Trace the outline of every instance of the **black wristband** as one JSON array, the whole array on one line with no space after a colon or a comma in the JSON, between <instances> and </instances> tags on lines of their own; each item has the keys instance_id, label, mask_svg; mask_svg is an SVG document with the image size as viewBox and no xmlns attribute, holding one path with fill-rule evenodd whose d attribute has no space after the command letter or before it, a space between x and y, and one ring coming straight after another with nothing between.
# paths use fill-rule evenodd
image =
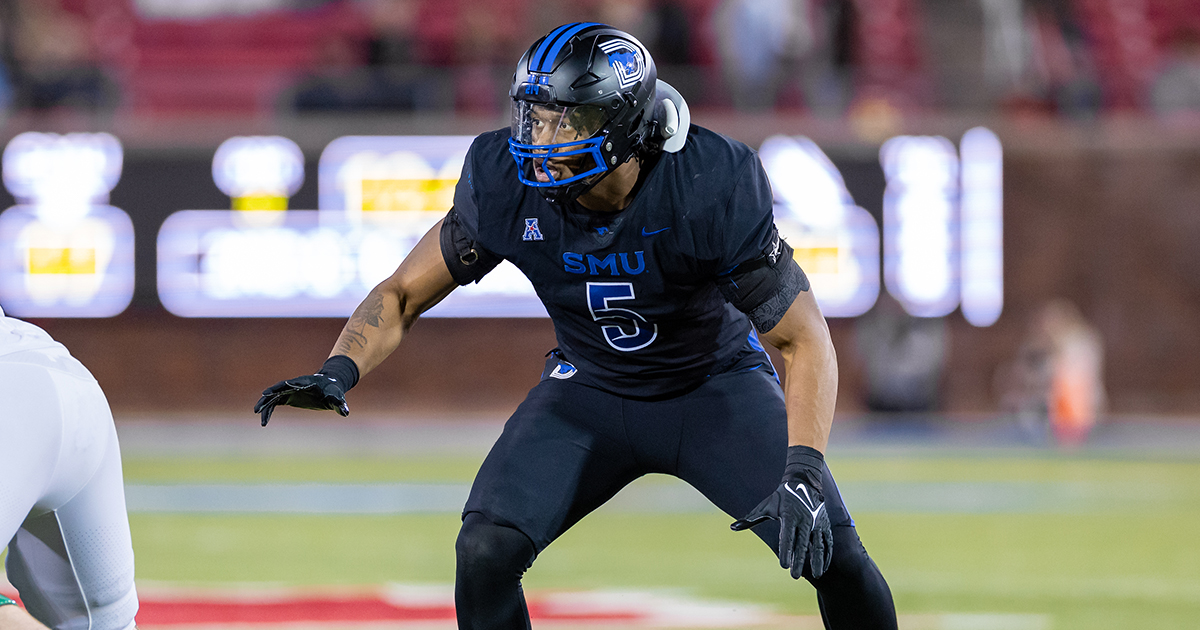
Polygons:
<instances>
[{"instance_id":1,"label":"black wristband","mask_svg":"<svg viewBox=\"0 0 1200 630\"><path fill-rule=\"evenodd\" d=\"M822 482L824 465L824 458L821 452L808 446L796 445L788 447L786 465L784 475L785 479L799 478L816 491L823 493L823 486Z\"/></svg>"},{"instance_id":2,"label":"black wristband","mask_svg":"<svg viewBox=\"0 0 1200 630\"><path fill-rule=\"evenodd\" d=\"M344 384L344 391L348 391L357 384L359 377L359 371L357 366L353 360L344 355L335 355L328 358L324 363L318 373L337 379L338 382Z\"/></svg>"}]
</instances>

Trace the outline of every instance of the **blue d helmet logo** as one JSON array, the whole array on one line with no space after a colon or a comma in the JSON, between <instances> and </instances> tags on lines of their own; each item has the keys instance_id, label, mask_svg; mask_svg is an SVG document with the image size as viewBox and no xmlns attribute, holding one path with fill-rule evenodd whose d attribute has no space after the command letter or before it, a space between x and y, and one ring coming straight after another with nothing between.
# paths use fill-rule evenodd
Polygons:
<instances>
[{"instance_id":1,"label":"blue d helmet logo","mask_svg":"<svg viewBox=\"0 0 1200 630\"><path fill-rule=\"evenodd\" d=\"M572 364L564 360L560 360L556 366L549 375L550 378L562 380L568 379L575 375L578 369Z\"/></svg>"},{"instance_id":2,"label":"blue d helmet logo","mask_svg":"<svg viewBox=\"0 0 1200 630\"><path fill-rule=\"evenodd\" d=\"M599 44L599 48L608 56L608 61L611 66L621 88L626 89L634 85L645 78L647 71L642 52L635 46L625 40L612 40Z\"/></svg>"}]
</instances>

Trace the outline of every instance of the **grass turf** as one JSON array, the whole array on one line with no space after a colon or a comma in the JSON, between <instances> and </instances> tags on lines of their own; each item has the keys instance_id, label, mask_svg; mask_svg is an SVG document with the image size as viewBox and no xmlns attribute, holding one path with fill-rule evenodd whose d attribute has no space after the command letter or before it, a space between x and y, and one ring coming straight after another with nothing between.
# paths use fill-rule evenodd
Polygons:
<instances>
[{"instance_id":1,"label":"grass turf","mask_svg":"<svg viewBox=\"0 0 1200 630\"><path fill-rule=\"evenodd\" d=\"M856 483L991 481L1083 482L1113 492L1082 511L990 514L875 512L854 510L854 497L847 493L862 539L888 578L901 614L1004 612L1047 615L1056 630L1120 628L1195 628L1200 610L1200 462L1098 459L1033 452L1027 457L840 457L830 462L844 489ZM248 582L306 585L452 582L458 515L337 516L132 514L139 580L209 584ZM729 518L715 511L692 514L631 514L600 508L545 551L525 578L526 589L669 588L704 597L769 604L788 614L817 614L812 589L792 581L754 535L728 531ZM468 481L479 459L426 457L398 459L345 458L127 459L124 472L128 483L262 481Z\"/></svg>"}]
</instances>

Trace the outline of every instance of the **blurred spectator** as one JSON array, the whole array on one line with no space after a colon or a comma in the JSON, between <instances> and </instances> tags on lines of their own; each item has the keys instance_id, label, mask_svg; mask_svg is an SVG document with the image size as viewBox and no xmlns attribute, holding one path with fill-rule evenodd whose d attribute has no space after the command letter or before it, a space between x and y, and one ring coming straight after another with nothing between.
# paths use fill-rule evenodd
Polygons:
<instances>
[{"instance_id":1,"label":"blurred spectator","mask_svg":"<svg viewBox=\"0 0 1200 630\"><path fill-rule=\"evenodd\" d=\"M359 0L358 5L363 12L366 28L362 33L335 31L328 33L318 47L316 69L285 95L284 100L295 110L308 112L397 111L448 108L452 102L449 83L417 60L419 0Z\"/></svg>"},{"instance_id":2,"label":"blurred spectator","mask_svg":"<svg viewBox=\"0 0 1200 630\"><path fill-rule=\"evenodd\" d=\"M717 38L720 62L735 107L745 110L759 110L774 107L783 86L800 75L800 64L815 48L815 35L808 0L724 0L713 13L711 20Z\"/></svg>"},{"instance_id":3,"label":"blurred spectator","mask_svg":"<svg viewBox=\"0 0 1200 630\"><path fill-rule=\"evenodd\" d=\"M1029 48L1024 22L1023 3L1019 0L980 0L983 11L984 39L983 72L988 85L998 98L1005 98L1014 93L1032 93L1028 69Z\"/></svg>"},{"instance_id":4,"label":"blurred spectator","mask_svg":"<svg viewBox=\"0 0 1200 630\"><path fill-rule=\"evenodd\" d=\"M1154 113L1161 117L1171 119L1187 119L1200 120L1200 32L1183 27L1173 39L1161 71L1154 81L1151 91L1151 101Z\"/></svg>"},{"instance_id":5,"label":"blurred spectator","mask_svg":"<svg viewBox=\"0 0 1200 630\"><path fill-rule=\"evenodd\" d=\"M1101 107L1101 92L1091 54L1081 27L1066 0L1030 0L1028 5L1029 23L1033 46L1033 58L1042 94L1058 113L1073 118L1092 118Z\"/></svg>"},{"instance_id":6,"label":"blurred spectator","mask_svg":"<svg viewBox=\"0 0 1200 630\"><path fill-rule=\"evenodd\" d=\"M846 111L850 98L850 81L854 60L855 9L853 0L723 0L712 13L710 21L716 37L719 61L731 99L735 107L746 110L774 108L804 108L819 115L842 115Z\"/></svg>"},{"instance_id":7,"label":"blurred spectator","mask_svg":"<svg viewBox=\"0 0 1200 630\"><path fill-rule=\"evenodd\" d=\"M651 50L655 52L655 58L657 62L657 50L655 38L658 33L655 22L656 15L649 10L649 2L645 0L600 0L596 10L596 21L603 23L632 34Z\"/></svg>"},{"instance_id":8,"label":"blurred spectator","mask_svg":"<svg viewBox=\"0 0 1200 630\"><path fill-rule=\"evenodd\" d=\"M492 0L487 3L466 3L460 8L457 18L456 62L455 76L456 82L455 96L456 109L461 112L475 114L493 114L507 108L507 94L513 71L528 42L517 39L520 34L516 27L522 8L517 0Z\"/></svg>"},{"instance_id":9,"label":"blurred spectator","mask_svg":"<svg viewBox=\"0 0 1200 630\"><path fill-rule=\"evenodd\" d=\"M1066 0L981 0L984 11L984 68L985 78L1002 106L1016 113L1058 113L1074 118L1091 118L1101 107L1101 94L1090 52L1081 28Z\"/></svg>"},{"instance_id":10,"label":"blurred spectator","mask_svg":"<svg viewBox=\"0 0 1200 630\"><path fill-rule=\"evenodd\" d=\"M1036 436L1050 435L1062 445L1078 445L1086 439L1107 402L1103 381L1103 346L1099 332L1087 322L1074 304L1063 299L1056 299L1049 302L1036 313L1013 362L998 374L1003 406L1016 414L1022 425Z\"/></svg>"},{"instance_id":11,"label":"blurred spectator","mask_svg":"<svg viewBox=\"0 0 1200 630\"><path fill-rule=\"evenodd\" d=\"M647 38L642 42L653 51L656 64L670 66L675 65L692 64L693 26L682 2L667 0L657 3L647 15Z\"/></svg>"},{"instance_id":12,"label":"blurred spectator","mask_svg":"<svg viewBox=\"0 0 1200 630\"><path fill-rule=\"evenodd\" d=\"M399 68L416 62L418 4L417 0L364 0L359 3L365 14L369 28L367 43L367 66L379 68Z\"/></svg>"},{"instance_id":13,"label":"blurred spectator","mask_svg":"<svg viewBox=\"0 0 1200 630\"><path fill-rule=\"evenodd\" d=\"M703 59L705 34L697 31L697 17L708 15L694 4L689 5L680 0L660 0L651 4L647 10L641 27L645 32L629 31L639 38L653 53L659 78L675 88L692 107L725 104L719 86L720 79L715 76Z\"/></svg>"},{"instance_id":14,"label":"blurred spectator","mask_svg":"<svg viewBox=\"0 0 1200 630\"><path fill-rule=\"evenodd\" d=\"M851 82L854 60L855 35L858 18L853 0L826 0L821 6L821 16L818 23L824 28L818 31L828 33L828 40L823 51L828 57L828 70L823 77L819 75L819 98L815 99L811 107L818 112L839 113L844 111L850 99Z\"/></svg>"},{"instance_id":15,"label":"blurred spectator","mask_svg":"<svg viewBox=\"0 0 1200 630\"><path fill-rule=\"evenodd\" d=\"M940 384L948 350L948 338L945 321L941 318L920 318L909 315L893 297L883 293L871 311L855 320L856 348L865 366L867 405L870 410L881 412L927 412L938 408Z\"/></svg>"},{"instance_id":16,"label":"blurred spectator","mask_svg":"<svg viewBox=\"0 0 1200 630\"><path fill-rule=\"evenodd\" d=\"M14 91L12 69L14 61L13 43L15 32L15 10L12 0L0 0L0 119L7 115L14 101Z\"/></svg>"},{"instance_id":17,"label":"blurred spectator","mask_svg":"<svg viewBox=\"0 0 1200 630\"><path fill-rule=\"evenodd\" d=\"M11 11L13 26L9 32L12 36L13 80L15 87L15 103L17 107L38 110L49 110L61 108L111 112L119 98L115 85L98 64L87 22L81 17L64 10L59 0L16 0Z\"/></svg>"}]
</instances>

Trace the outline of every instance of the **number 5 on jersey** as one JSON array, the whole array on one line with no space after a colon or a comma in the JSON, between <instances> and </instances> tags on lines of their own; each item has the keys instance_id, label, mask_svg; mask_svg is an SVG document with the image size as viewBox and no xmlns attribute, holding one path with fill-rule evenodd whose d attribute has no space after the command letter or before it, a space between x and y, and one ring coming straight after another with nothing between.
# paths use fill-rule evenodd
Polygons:
<instances>
[{"instance_id":1,"label":"number 5 on jersey","mask_svg":"<svg viewBox=\"0 0 1200 630\"><path fill-rule=\"evenodd\" d=\"M601 323L602 332L609 345L620 351L632 351L641 349L652 343L657 338L657 325L649 322L641 315L633 310L611 306L612 301L635 299L635 295L632 283L604 283L588 282L587 287L588 306L594 320Z\"/></svg>"}]
</instances>

